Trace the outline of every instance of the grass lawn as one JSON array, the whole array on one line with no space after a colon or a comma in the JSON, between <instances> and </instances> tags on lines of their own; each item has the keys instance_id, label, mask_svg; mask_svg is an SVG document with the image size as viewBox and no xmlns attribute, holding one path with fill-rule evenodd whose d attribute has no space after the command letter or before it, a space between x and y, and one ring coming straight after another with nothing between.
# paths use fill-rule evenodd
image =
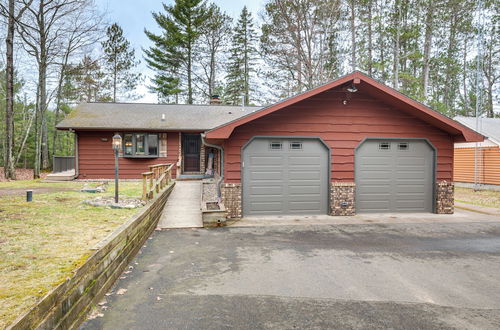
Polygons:
<instances>
[{"instance_id":1,"label":"grass lawn","mask_svg":"<svg viewBox=\"0 0 500 330\"><path fill-rule=\"evenodd\" d=\"M500 191L487 190L475 191L473 189L469 188L455 187L455 200L461 202L483 206L490 207L500 208Z\"/></svg>"},{"instance_id":2,"label":"grass lawn","mask_svg":"<svg viewBox=\"0 0 500 330\"><path fill-rule=\"evenodd\" d=\"M4 328L45 294L71 274L74 269L85 262L92 252L92 248L121 224L139 210L135 209L115 209L95 207L82 204L82 200L100 196L113 196L115 187L111 182L106 193L98 194L82 193L78 191L85 183L79 182L44 183L31 179L31 181L0 182L0 328ZM120 196L126 196L130 198L140 198L142 191L142 182L122 182L120 186ZM33 202L25 202L25 189L35 189Z\"/></svg>"}]
</instances>

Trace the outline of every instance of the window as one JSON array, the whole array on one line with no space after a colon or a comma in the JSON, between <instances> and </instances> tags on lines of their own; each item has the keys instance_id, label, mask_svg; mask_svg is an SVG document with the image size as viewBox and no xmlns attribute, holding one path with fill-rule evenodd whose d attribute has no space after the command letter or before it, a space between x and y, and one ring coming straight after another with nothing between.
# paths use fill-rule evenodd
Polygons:
<instances>
[{"instance_id":1,"label":"window","mask_svg":"<svg viewBox=\"0 0 500 330\"><path fill-rule=\"evenodd\" d=\"M150 134L149 133L147 142L148 148L148 154L151 155L158 155L158 135L154 134Z\"/></svg>"},{"instance_id":2,"label":"window","mask_svg":"<svg viewBox=\"0 0 500 330\"><path fill-rule=\"evenodd\" d=\"M399 143L398 144L398 150L405 151L409 150L409 143L407 142L401 142Z\"/></svg>"},{"instance_id":3,"label":"window","mask_svg":"<svg viewBox=\"0 0 500 330\"><path fill-rule=\"evenodd\" d=\"M158 134L140 133L127 133L123 135L123 151L124 157L135 158L151 158L158 157L159 143Z\"/></svg>"},{"instance_id":4,"label":"window","mask_svg":"<svg viewBox=\"0 0 500 330\"><path fill-rule=\"evenodd\" d=\"M124 137L123 145L124 147L124 155L127 156L132 156L133 154L133 135L131 134L125 134Z\"/></svg>"},{"instance_id":5,"label":"window","mask_svg":"<svg viewBox=\"0 0 500 330\"><path fill-rule=\"evenodd\" d=\"M390 142L380 142L379 145L379 149L382 150L390 150Z\"/></svg>"},{"instance_id":6,"label":"window","mask_svg":"<svg viewBox=\"0 0 500 330\"><path fill-rule=\"evenodd\" d=\"M282 148L282 143L280 142L278 142L274 141L276 142L272 142L269 144L269 148L272 150L281 150Z\"/></svg>"},{"instance_id":7,"label":"window","mask_svg":"<svg viewBox=\"0 0 500 330\"><path fill-rule=\"evenodd\" d=\"M295 142L290 142L289 148L291 149L289 150L301 150L302 148L302 142L293 141Z\"/></svg>"}]
</instances>

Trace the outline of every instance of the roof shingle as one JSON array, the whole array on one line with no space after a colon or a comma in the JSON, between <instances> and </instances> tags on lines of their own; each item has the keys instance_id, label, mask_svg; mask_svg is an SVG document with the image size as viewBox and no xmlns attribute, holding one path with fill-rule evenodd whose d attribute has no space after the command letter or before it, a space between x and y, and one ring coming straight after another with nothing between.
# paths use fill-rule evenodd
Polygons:
<instances>
[{"instance_id":1,"label":"roof shingle","mask_svg":"<svg viewBox=\"0 0 500 330\"><path fill-rule=\"evenodd\" d=\"M182 105L160 104L120 103L82 103L69 115L56 126L59 129L120 129L143 130L180 130L203 131L211 129L260 109L261 107L214 105Z\"/></svg>"}]
</instances>

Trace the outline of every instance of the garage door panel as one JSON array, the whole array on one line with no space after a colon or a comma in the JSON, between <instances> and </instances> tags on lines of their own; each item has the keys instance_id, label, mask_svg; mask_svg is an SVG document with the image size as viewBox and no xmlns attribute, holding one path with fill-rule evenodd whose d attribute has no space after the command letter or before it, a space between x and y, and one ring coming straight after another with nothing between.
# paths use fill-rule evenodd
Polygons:
<instances>
[{"instance_id":1,"label":"garage door panel","mask_svg":"<svg viewBox=\"0 0 500 330\"><path fill-rule=\"evenodd\" d=\"M295 211L294 213L299 214L309 214L314 211L319 209L321 205L319 201L309 201L311 202L303 201L290 201L289 205L289 209Z\"/></svg>"},{"instance_id":2,"label":"garage door panel","mask_svg":"<svg viewBox=\"0 0 500 330\"><path fill-rule=\"evenodd\" d=\"M356 187L356 189L360 195L365 195L365 196L369 194L374 195L380 195L386 193L388 196L390 189L391 191L391 186L386 184L379 184L377 185L365 185L358 187Z\"/></svg>"},{"instance_id":3,"label":"garage door panel","mask_svg":"<svg viewBox=\"0 0 500 330\"><path fill-rule=\"evenodd\" d=\"M289 156L288 159L288 165L292 167L298 165L313 166L317 167L321 160L319 156L310 154L306 155L296 156Z\"/></svg>"},{"instance_id":4,"label":"garage door panel","mask_svg":"<svg viewBox=\"0 0 500 330\"><path fill-rule=\"evenodd\" d=\"M321 187L318 181L318 184L309 186L302 186L304 185L296 186L292 185L288 186L288 190L290 195L299 195L314 194L318 197L321 193Z\"/></svg>"},{"instance_id":5,"label":"garage door panel","mask_svg":"<svg viewBox=\"0 0 500 330\"><path fill-rule=\"evenodd\" d=\"M284 161L284 157L282 156L268 156L260 155L258 156L252 156L250 159L250 164L253 165L257 165L274 166L272 165L278 166L282 166L282 165Z\"/></svg>"},{"instance_id":6,"label":"garage door panel","mask_svg":"<svg viewBox=\"0 0 500 330\"><path fill-rule=\"evenodd\" d=\"M282 180L283 178L283 172L281 171L268 171L262 170L260 171L252 171L251 174L251 179L254 180L261 180L265 181L270 180Z\"/></svg>"},{"instance_id":7,"label":"garage door panel","mask_svg":"<svg viewBox=\"0 0 500 330\"><path fill-rule=\"evenodd\" d=\"M421 157L398 157L397 160L397 165L400 166L420 166L425 165L426 161L426 159Z\"/></svg>"},{"instance_id":8,"label":"garage door panel","mask_svg":"<svg viewBox=\"0 0 500 330\"><path fill-rule=\"evenodd\" d=\"M398 140L368 139L356 150L355 161L356 203L358 212L432 212L434 155L433 149L424 141L420 140ZM400 150L400 142L404 142L407 148Z\"/></svg>"},{"instance_id":9,"label":"garage door panel","mask_svg":"<svg viewBox=\"0 0 500 330\"><path fill-rule=\"evenodd\" d=\"M401 194L412 194L412 196L424 195L426 194L422 192L425 190L425 184L399 184L395 186L397 187L398 195Z\"/></svg>"},{"instance_id":10,"label":"garage door panel","mask_svg":"<svg viewBox=\"0 0 500 330\"><path fill-rule=\"evenodd\" d=\"M326 214L328 205L328 149L317 140L311 139L263 138L256 138L243 149L243 215L301 214ZM271 142L280 143L283 147L279 150L273 150L270 146ZM292 149L298 145L302 147L298 149Z\"/></svg>"},{"instance_id":11,"label":"garage door panel","mask_svg":"<svg viewBox=\"0 0 500 330\"><path fill-rule=\"evenodd\" d=\"M385 201L360 201L362 202L357 202L357 207L360 208L366 212L385 212L390 206L389 202Z\"/></svg>"},{"instance_id":12,"label":"garage door panel","mask_svg":"<svg viewBox=\"0 0 500 330\"><path fill-rule=\"evenodd\" d=\"M360 158L364 165L368 167L372 166L373 167L377 167L381 165L386 165L390 163L390 159L385 158L387 157L377 156L364 156Z\"/></svg>"},{"instance_id":13,"label":"garage door panel","mask_svg":"<svg viewBox=\"0 0 500 330\"><path fill-rule=\"evenodd\" d=\"M391 171L385 170L381 170L367 169L361 173L359 173L359 178L364 179L375 179L373 180L382 179L390 179L393 173Z\"/></svg>"},{"instance_id":14,"label":"garage door panel","mask_svg":"<svg viewBox=\"0 0 500 330\"><path fill-rule=\"evenodd\" d=\"M317 180L321 179L321 175L322 175L321 171L305 171L301 172L293 170L288 172L289 173L289 177L294 179L297 180Z\"/></svg>"},{"instance_id":15,"label":"garage door panel","mask_svg":"<svg viewBox=\"0 0 500 330\"><path fill-rule=\"evenodd\" d=\"M249 190L251 196L266 195L280 195L280 197L283 193L283 187L281 186L274 186L264 185L260 186L252 185Z\"/></svg>"}]
</instances>

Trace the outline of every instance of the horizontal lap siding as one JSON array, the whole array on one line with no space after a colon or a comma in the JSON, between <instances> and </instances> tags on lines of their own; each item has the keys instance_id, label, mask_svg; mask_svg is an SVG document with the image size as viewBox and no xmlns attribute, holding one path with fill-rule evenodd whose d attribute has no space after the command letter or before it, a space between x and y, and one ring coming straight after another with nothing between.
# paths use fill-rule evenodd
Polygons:
<instances>
[{"instance_id":1,"label":"horizontal lap siding","mask_svg":"<svg viewBox=\"0 0 500 330\"><path fill-rule=\"evenodd\" d=\"M352 95L352 99L346 106L342 105L342 99L337 96L333 96L329 99L324 98L320 101L303 101L299 103L238 127L233 132L229 139L224 144L226 156L225 161L225 181L231 183L241 182L241 147L254 136L319 136L329 145L332 151L331 177L333 181L354 182L354 150L365 137L376 137L428 138L437 150L437 179L451 181L453 174L453 139L449 134L401 111L399 111L358 92Z\"/></svg>"},{"instance_id":2,"label":"horizontal lap siding","mask_svg":"<svg viewBox=\"0 0 500 330\"><path fill-rule=\"evenodd\" d=\"M479 168L479 183L500 185L500 149L497 147L486 147L481 150L479 154L482 159L479 160L478 164L483 166ZM474 183L475 161L475 148L458 148L454 150L455 155L454 172L454 181L459 182L463 182Z\"/></svg>"},{"instance_id":3,"label":"horizontal lap siding","mask_svg":"<svg viewBox=\"0 0 500 330\"><path fill-rule=\"evenodd\" d=\"M114 132L90 132L80 131L78 134L78 153L79 175L79 179L109 179L114 178L114 154L111 143ZM176 163L178 159L179 147L179 140L177 132L167 134L167 157L149 158L119 158L119 174L121 179L137 179L142 178L141 173L149 171L148 166L163 163ZM107 138L109 141L103 142L101 138ZM175 177L176 169L174 166L173 174Z\"/></svg>"}]
</instances>

